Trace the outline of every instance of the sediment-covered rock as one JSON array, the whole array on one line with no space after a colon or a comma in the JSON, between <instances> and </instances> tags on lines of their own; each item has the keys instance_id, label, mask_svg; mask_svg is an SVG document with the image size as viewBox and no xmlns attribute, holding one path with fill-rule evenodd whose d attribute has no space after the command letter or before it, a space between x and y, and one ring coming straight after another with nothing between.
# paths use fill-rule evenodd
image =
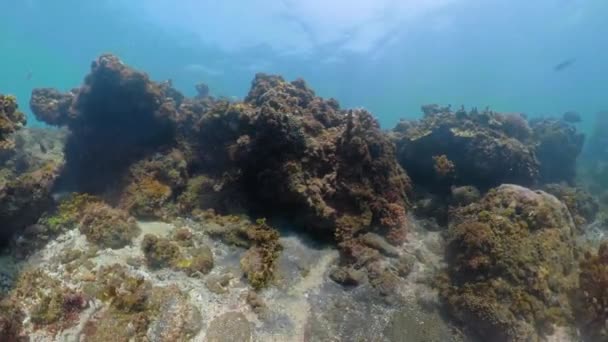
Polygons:
<instances>
[{"instance_id":1,"label":"sediment-covered rock","mask_svg":"<svg viewBox=\"0 0 608 342\"><path fill-rule=\"evenodd\" d=\"M552 196L541 191L534 191L515 185L504 185L492 190L479 201L452 211L446 253L448 268L440 294L451 314L484 340L501 341L539 340L543 336L552 332L554 325L570 326L572 317L568 295L576 287L574 224L565 205Z\"/></svg>"}]
</instances>

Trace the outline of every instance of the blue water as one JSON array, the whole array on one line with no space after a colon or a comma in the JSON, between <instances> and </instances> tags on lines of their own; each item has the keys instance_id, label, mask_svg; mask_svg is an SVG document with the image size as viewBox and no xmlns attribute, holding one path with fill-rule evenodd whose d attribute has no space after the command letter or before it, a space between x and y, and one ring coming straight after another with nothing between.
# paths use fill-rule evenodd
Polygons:
<instances>
[{"instance_id":1,"label":"blue water","mask_svg":"<svg viewBox=\"0 0 608 342\"><path fill-rule=\"evenodd\" d=\"M0 15L0 93L15 93L27 115L31 88L49 86L64 90L79 86L94 57L104 52L114 52L129 64L146 71L156 80L172 79L177 88L190 95L194 93L193 84L204 81L215 95L243 97L256 71L278 73L289 79L302 76L322 96L337 98L344 107L364 107L372 111L386 128L391 128L400 117L418 117L420 105L432 102L446 104L489 107L501 111L516 111L536 115L556 115L574 109L584 116L586 126L596 112L607 109L606 88L608 81L608 1L602 0L425 0L397 1L385 0L335 1L303 0L199 1L145 0L122 1L28 0L3 0ZM575 64L559 72L552 70L555 65L570 58L576 58ZM38 125L30 114L30 125Z\"/></svg>"}]
</instances>

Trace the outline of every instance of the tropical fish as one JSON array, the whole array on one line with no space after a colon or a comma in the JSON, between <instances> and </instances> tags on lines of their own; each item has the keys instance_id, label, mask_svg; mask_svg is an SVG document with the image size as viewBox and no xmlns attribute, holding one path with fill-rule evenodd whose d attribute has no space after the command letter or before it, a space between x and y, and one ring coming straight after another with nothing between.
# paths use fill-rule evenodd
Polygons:
<instances>
[{"instance_id":1,"label":"tropical fish","mask_svg":"<svg viewBox=\"0 0 608 342\"><path fill-rule=\"evenodd\" d=\"M575 63L576 59L575 58L571 58L563 61L560 63L554 66L554 71L561 71L571 66Z\"/></svg>"}]
</instances>

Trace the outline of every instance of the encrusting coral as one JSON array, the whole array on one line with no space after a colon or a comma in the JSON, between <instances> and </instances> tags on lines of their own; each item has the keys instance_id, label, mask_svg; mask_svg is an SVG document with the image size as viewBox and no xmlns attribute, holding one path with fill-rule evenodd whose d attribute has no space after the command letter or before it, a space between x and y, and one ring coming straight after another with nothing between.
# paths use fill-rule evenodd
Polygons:
<instances>
[{"instance_id":1,"label":"encrusting coral","mask_svg":"<svg viewBox=\"0 0 608 342\"><path fill-rule=\"evenodd\" d=\"M446 254L448 268L440 283L441 296L449 311L455 318L465 324L482 339L495 341L538 340L543 336L552 332L554 325L568 326L572 317L568 295L576 286L574 225L566 207L554 197L541 191L534 191L515 185L504 185L490 191L478 202L454 210L451 215Z\"/></svg>"}]
</instances>

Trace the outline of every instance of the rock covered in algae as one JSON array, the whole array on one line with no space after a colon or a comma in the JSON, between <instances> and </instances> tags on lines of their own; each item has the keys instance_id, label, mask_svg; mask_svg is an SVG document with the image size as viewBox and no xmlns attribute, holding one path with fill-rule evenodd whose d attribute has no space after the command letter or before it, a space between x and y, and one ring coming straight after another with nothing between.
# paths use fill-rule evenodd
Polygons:
<instances>
[{"instance_id":1,"label":"rock covered in algae","mask_svg":"<svg viewBox=\"0 0 608 342\"><path fill-rule=\"evenodd\" d=\"M578 132L575 125L556 119L540 119L538 120L533 120L531 125L534 133L534 138L536 142L536 155L540 163L540 179L543 183L566 182L573 185L576 174L576 165L577 159L582 150L585 139L584 133Z\"/></svg>"},{"instance_id":2,"label":"rock covered in algae","mask_svg":"<svg viewBox=\"0 0 608 342\"><path fill-rule=\"evenodd\" d=\"M11 236L25 231L27 227L35 223L46 210L50 209L53 203L51 192L63 165L62 154L58 151L61 147L61 133L44 133L40 130L24 128L10 136L14 141L14 147L9 154L5 154L6 159L0 156L2 166L0 170L0 227L0 245L6 244Z\"/></svg>"},{"instance_id":3,"label":"rock covered in algae","mask_svg":"<svg viewBox=\"0 0 608 342\"><path fill-rule=\"evenodd\" d=\"M171 210L171 203L174 195L187 186L188 180L188 163L183 152L176 148L173 148L166 152L158 152L133 164L129 169L128 176L125 177L126 186L121 196L120 205L138 217L143 218L165 218L174 214L176 209Z\"/></svg>"},{"instance_id":4,"label":"rock covered in algae","mask_svg":"<svg viewBox=\"0 0 608 342\"><path fill-rule=\"evenodd\" d=\"M177 214L190 215L199 210L212 208L222 213L245 212L260 217L285 217L301 229L309 230L316 238L337 241L347 258L356 259L356 249L365 247L359 236L372 231L396 246L404 241L409 223L406 216L410 186L409 179L395 158L394 146L372 115L364 110L341 110L336 100L319 98L302 80L287 82L279 76L259 74L254 80L250 91L244 102L216 100L208 96L190 99L181 96L167 82L160 84L151 81L145 74L127 67L115 56L102 55L93 64L83 86L65 95L46 89L34 91L31 103L34 113L49 123L67 126L71 132L65 147L66 165L59 188L94 194L138 217L167 219Z\"/></svg>"},{"instance_id":5,"label":"rock covered in algae","mask_svg":"<svg viewBox=\"0 0 608 342\"><path fill-rule=\"evenodd\" d=\"M581 188L577 187L572 187L562 184L548 184L543 187L543 190L555 196L566 205L570 212L578 231L582 232L587 224L589 224L595 220L599 210L599 203L593 196Z\"/></svg>"},{"instance_id":6,"label":"rock covered in algae","mask_svg":"<svg viewBox=\"0 0 608 342\"><path fill-rule=\"evenodd\" d=\"M65 286L62 282L52 277L45 271L40 268L28 269L21 273L14 287L5 299L1 300L0 305L3 309L0 315L0 339L8 336L19 337L24 322L16 321L20 318L28 317L27 323L37 328L60 330L77 324L79 313L88 306L86 296L82 293ZM4 316L11 313L14 317Z\"/></svg>"},{"instance_id":7,"label":"rock covered in algae","mask_svg":"<svg viewBox=\"0 0 608 342\"><path fill-rule=\"evenodd\" d=\"M128 215L128 213L122 210L113 208L102 202L93 202L84 207L79 224L80 230L86 237L88 241L103 248L121 248L131 243L132 239L139 235L140 231L134 218Z\"/></svg>"},{"instance_id":8,"label":"rock covered in algae","mask_svg":"<svg viewBox=\"0 0 608 342\"><path fill-rule=\"evenodd\" d=\"M531 131L526 120L520 114L501 114L489 110L479 111L475 109L467 112L463 109L454 111L449 107L441 107L437 105L423 106L424 117L420 120L412 122L405 121L400 123L394 128L393 133L397 148L397 156L401 165L406 169L414 182L429 187L443 186L449 189L450 183L472 185L484 190L505 183L514 183L524 185L533 185L538 178L539 172L539 163L535 156L534 147L531 143ZM441 162L439 171L446 172L453 178L452 182L445 184L441 182L437 175L437 161Z\"/></svg>"},{"instance_id":9,"label":"rock covered in algae","mask_svg":"<svg viewBox=\"0 0 608 342\"><path fill-rule=\"evenodd\" d=\"M407 229L406 210L409 179L395 160L394 148L389 140L381 131L378 124L369 113L361 110L341 111L336 100L322 100L301 79L289 83L278 76L258 74L244 103L221 103L207 112L199 123L200 159L210 174L224 175L222 186L228 187L232 185L243 192L250 208L266 216L292 217L296 224L306 228L319 238L334 239L347 245L360 244L355 238L361 233L372 231L387 237L394 243L403 242Z\"/></svg>"},{"instance_id":10,"label":"rock covered in algae","mask_svg":"<svg viewBox=\"0 0 608 342\"><path fill-rule=\"evenodd\" d=\"M132 162L142 157L149 151L171 143L174 133L174 124L171 117L175 111L158 84L151 81L146 74L129 68L113 55L103 55L91 64L91 71L80 88L69 94L60 94L48 89L34 90L32 100L32 109L37 118L50 124L67 126L71 133L67 140L65 149L66 163L65 177L78 191L96 193L106 190L119 179Z\"/></svg>"},{"instance_id":11,"label":"rock covered in algae","mask_svg":"<svg viewBox=\"0 0 608 342\"><path fill-rule=\"evenodd\" d=\"M586 143L580 163L581 168L584 173L584 181L588 183L589 190L598 195L608 198L606 189L608 189L608 149L605 148L608 141L608 112L598 112L593 125L593 129Z\"/></svg>"},{"instance_id":12,"label":"rock covered in algae","mask_svg":"<svg viewBox=\"0 0 608 342\"><path fill-rule=\"evenodd\" d=\"M14 233L22 231L28 226L36 222L40 216L52 203L50 192L62 166L61 156L54 158L38 154L30 150L33 146L24 138L30 134L30 130L22 134L26 116L18 110L16 98L12 96L0 95L0 223L0 245L4 245ZM37 143L35 149L39 148ZM43 142L39 141L40 146Z\"/></svg>"},{"instance_id":13,"label":"rock covered in algae","mask_svg":"<svg viewBox=\"0 0 608 342\"><path fill-rule=\"evenodd\" d=\"M176 341L184 341L189 340L197 334L201 327L201 315L197 308L190 303L188 296L183 293L175 286L162 287L153 285L142 277L129 273L125 267L115 264L99 269L96 286L97 297L108 305L91 317L86 323L82 333L84 340L89 341L125 340Z\"/></svg>"},{"instance_id":14,"label":"rock covered in algae","mask_svg":"<svg viewBox=\"0 0 608 342\"><path fill-rule=\"evenodd\" d=\"M15 143L12 134L21 128L26 122L25 115L20 111L18 109L17 101L15 97L10 95L0 95L0 162L2 159L3 155L11 151L15 147Z\"/></svg>"},{"instance_id":15,"label":"rock covered in algae","mask_svg":"<svg viewBox=\"0 0 608 342\"><path fill-rule=\"evenodd\" d=\"M608 242L604 241L599 247L597 253L593 253L587 252L580 264L579 287L576 292L573 300L575 312L575 316L578 326L586 341L602 341L608 339Z\"/></svg>"},{"instance_id":16,"label":"rock covered in algae","mask_svg":"<svg viewBox=\"0 0 608 342\"><path fill-rule=\"evenodd\" d=\"M515 185L503 185L490 191L479 201L468 206L456 209L452 213L446 252L448 264L447 272L441 286L441 296L451 314L484 340L501 341L537 340L551 332L554 325L569 326L572 316L567 294L576 286L574 233L575 227L566 207L553 196L541 191L534 191Z\"/></svg>"},{"instance_id":17,"label":"rock covered in algae","mask_svg":"<svg viewBox=\"0 0 608 342\"><path fill-rule=\"evenodd\" d=\"M179 240L175 241L168 238L159 237L152 234L145 234L142 244L142 251L150 268L157 269L169 267L176 270L180 270L191 276L199 274L208 274L214 266L214 259L213 254L209 247L204 245L196 246L192 245L186 246L180 246Z\"/></svg>"}]
</instances>

